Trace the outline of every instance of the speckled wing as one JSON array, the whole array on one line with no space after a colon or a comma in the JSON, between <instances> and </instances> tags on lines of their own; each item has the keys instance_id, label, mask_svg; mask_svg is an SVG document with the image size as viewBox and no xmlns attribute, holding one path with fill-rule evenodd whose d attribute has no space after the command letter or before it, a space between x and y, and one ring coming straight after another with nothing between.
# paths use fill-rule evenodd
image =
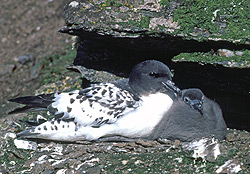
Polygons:
<instances>
[{"instance_id":1,"label":"speckled wing","mask_svg":"<svg viewBox=\"0 0 250 174\"><path fill-rule=\"evenodd\" d=\"M140 104L136 97L131 93L127 91L117 87L113 84L107 83L93 86L82 90L78 90L67 93L55 94L54 102L49 106L50 110L56 109L55 118L65 120L73 120L80 126L87 126L98 127L104 124L109 124L113 123L122 116L130 112L135 110Z\"/></svg>"}]
</instances>

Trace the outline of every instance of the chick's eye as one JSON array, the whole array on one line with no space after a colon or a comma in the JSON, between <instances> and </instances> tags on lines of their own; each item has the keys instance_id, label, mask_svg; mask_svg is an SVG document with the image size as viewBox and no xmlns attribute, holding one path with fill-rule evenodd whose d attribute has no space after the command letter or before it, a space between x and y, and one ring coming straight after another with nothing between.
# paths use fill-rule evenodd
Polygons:
<instances>
[{"instance_id":1,"label":"chick's eye","mask_svg":"<svg viewBox=\"0 0 250 174\"><path fill-rule=\"evenodd\" d=\"M184 102L187 103L189 102L189 98L188 97L184 97Z\"/></svg>"},{"instance_id":2,"label":"chick's eye","mask_svg":"<svg viewBox=\"0 0 250 174\"><path fill-rule=\"evenodd\" d=\"M149 76L151 76L155 78L161 77L160 76L160 74L155 72L151 72L150 71Z\"/></svg>"}]
</instances>

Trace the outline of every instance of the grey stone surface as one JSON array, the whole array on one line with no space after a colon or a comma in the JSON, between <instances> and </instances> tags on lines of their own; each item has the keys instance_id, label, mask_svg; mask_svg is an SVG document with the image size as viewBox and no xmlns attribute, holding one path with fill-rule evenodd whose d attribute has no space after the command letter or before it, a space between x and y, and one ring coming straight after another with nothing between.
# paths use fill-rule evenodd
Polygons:
<instances>
[{"instance_id":1,"label":"grey stone surface","mask_svg":"<svg viewBox=\"0 0 250 174\"><path fill-rule=\"evenodd\" d=\"M202 3L192 1L188 2L181 0L164 1L158 0L149 0L127 1L120 0L114 1L105 1L101 0L91 1L86 1L74 0L66 5L64 14L67 26L60 29L60 31L75 35L81 35L87 32L93 32L102 35L111 35L115 37L125 37L136 38L145 36L162 37L166 37L166 35L177 36L190 39L201 40L212 40L217 41L226 40L232 42L244 42L249 44L247 37L247 27L248 19L245 15L247 10L244 7L244 3L235 5L233 9L229 4L218 2L220 5L215 8L211 7L218 3L206 1ZM231 32L230 28L235 22L237 33ZM239 8L243 14L235 16L234 12ZM238 22L232 19L237 18ZM244 26L244 29L240 28ZM230 34L235 36L230 36Z\"/></svg>"},{"instance_id":2,"label":"grey stone surface","mask_svg":"<svg viewBox=\"0 0 250 174\"><path fill-rule=\"evenodd\" d=\"M9 75L12 73L15 67L15 65L13 64L8 64L4 65L0 65L0 76Z\"/></svg>"},{"instance_id":3,"label":"grey stone surface","mask_svg":"<svg viewBox=\"0 0 250 174\"><path fill-rule=\"evenodd\" d=\"M22 56L18 56L17 59L20 64L24 65L30 62L33 62L35 60L33 55L20 55Z\"/></svg>"}]
</instances>

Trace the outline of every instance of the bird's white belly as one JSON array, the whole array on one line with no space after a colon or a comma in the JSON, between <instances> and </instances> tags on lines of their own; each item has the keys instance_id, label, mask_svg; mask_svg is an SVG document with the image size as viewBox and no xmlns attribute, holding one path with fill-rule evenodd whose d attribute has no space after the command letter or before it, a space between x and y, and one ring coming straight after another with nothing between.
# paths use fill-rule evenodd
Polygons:
<instances>
[{"instance_id":1,"label":"bird's white belly","mask_svg":"<svg viewBox=\"0 0 250 174\"><path fill-rule=\"evenodd\" d=\"M144 96L141 98L142 100L141 106L135 111L131 112L119 119L116 123L104 125L98 128L91 128L89 129L85 127L84 129L88 132L88 135L85 137L89 140L94 140L104 136L118 135L123 136L134 138L143 137L149 135L154 128L160 121L164 115L169 109L172 105L173 101L168 95L161 93L155 93L157 94L152 94L148 96Z\"/></svg>"},{"instance_id":2,"label":"bird's white belly","mask_svg":"<svg viewBox=\"0 0 250 174\"><path fill-rule=\"evenodd\" d=\"M124 136L131 137L140 137L147 136L154 128L160 121L164 115L169 109L174 101L167 95L162 93L157 93L146 97L142 97L142 102L143 100L142 106L136 111L120 119L117 123L120 131L119 133Z\"/></svg>"}]
</instances>

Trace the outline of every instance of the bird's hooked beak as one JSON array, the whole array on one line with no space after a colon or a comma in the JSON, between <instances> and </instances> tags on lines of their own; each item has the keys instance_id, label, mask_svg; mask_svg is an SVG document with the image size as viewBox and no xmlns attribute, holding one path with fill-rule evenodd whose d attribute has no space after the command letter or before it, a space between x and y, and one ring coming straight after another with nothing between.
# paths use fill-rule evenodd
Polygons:
<instances>
[{"instance_id":1,"label":"bird's hooked beak","mask_svg":"<svg viewBox=\"0 0 250 174\"><path fill-rule=\"evenodd\" d=\"M187 104L192 108L198 111L198 113L199 111L202 116L203 114L203 105L202 107L203 103L203 100L188 100L188 103Z\"/></svg>"},{"instance_id":2,"label":"bird's hooked beak","mask_svg":"<svg viewBox=\"0 0 250 174\"><path fill-rule=\"evenodd\" d=\"M169 80L165 82L162 82L162 83L167 90L169 90L173 91L176 95L177 96L181 96L182 94L181 90L176 86L175 87L175 83L170 80Z\"/></svg>"}]
</instances>

